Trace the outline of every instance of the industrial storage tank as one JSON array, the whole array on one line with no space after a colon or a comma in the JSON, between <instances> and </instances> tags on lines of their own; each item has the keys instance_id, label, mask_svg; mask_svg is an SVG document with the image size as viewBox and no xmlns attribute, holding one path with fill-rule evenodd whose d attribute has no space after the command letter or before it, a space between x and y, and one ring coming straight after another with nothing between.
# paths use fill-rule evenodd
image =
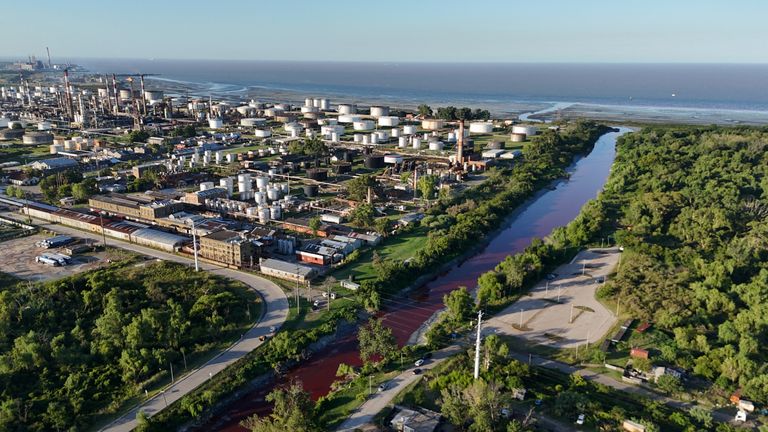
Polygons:
<instances>
[{"instance_id":1,"label":"industrial storage tank","mask_svg":"<svg viewBox=\"0 0 768 432\"><path fill-rule=\"evenodd\" d=\"M163 91L157 90L149 90L145 91L145 99L150 105L154 105L155 104L163 101L164 94Z\"/></svg>"},{"instance_id":2,"label":"industrial storage tank","mask_svg":"<svg viewBox=\"0 0 768 432\"><path fill-rule=\"evenodd\" d=\"M363 140L363 134L359 134L359 133L353 135L353 139L355 143L361 143Z\"/></svg>"},{"instance_id":3,"label":"industrial storage tank","mask_svg":"<svg viewBox=\"0 0 768 432\"><path fill-rule=\"evenodd\" d=\"M504 142L502 141L493 141L489 142L485 149L489 150L493 150L504 149Z\"/></svg>"},{"instance_id":4,"label":"industrial storage tank","mask_svg":"<svg viewBox=\"0 0 768 432\"><path fill-rule=\"evenodd\" d=\"M321 100L320 98L320 103L319 108L324 111L325 111L329 110L330 106L330 102L328 99L324 98L322 98Z\"/></svg>"},{"instance_id":5,"label":"industrial storage tank","mask_svg":"<svg viewBox=\"0 0 768 432\"><path fill-rule=\"evenodd\" d=\"M278 205L274 205L270 207L270 218L273 220L278 220L282 218L282 208Z\"/></svg>"},{"instance_id":6,"label":"industrial storage tank","mask_svg":"<svg viewBox=\"0 0 768 432\"><path fill-rule=\"evenodd\" d=\"M306 171L307 177L307 178L318 181L323 181L327 180L328 176L328 171L325 169L310 169Z\"/></svg>"},{"instance_id":7,"label":"industrial storage tank","mask_svg":"<svg viewBox=\"0 0 768 432\"><path fill-rule=\"evenodd\" d=\"M228 191L228 196L232 196L234 188L234 182L233 178L229 177L224 178L220 179L219 183L220 187L224 188Z\"/></svg>"},{"instance_id":8,"label":"industrial storage tank","mask_svg":"<svg viewBox=\"0 0 768 432\"><path fill-rule=\"evenodd\" d=\"M383 106L371 106L370 109L370 115L377 118L384 116L388 116L389 114L389 107Z\"/></svg>"},{"instance_id":9,"label":"industrial storage tank","mask_svg":"<svg viewBox=\"0 0 768 432\"><path fill-rule=\"evenodd\" d=\"M123 89L119 90L119 96L122 101L127 101L132 99L131 91L126 89Z\"/></svg>"},{"instance_id":10,"label":"industrial storage tank","mask_svg":"<svg viewBox=\"0 0 768 432\"><path fill-rule=\"evenodd\" d=\"M42 132L32 132L22 135L22 143L35 145L42 144L49 144L53 143L53 135L48 133Z\"/></svg>"},{"instance_id":11,"label":"industrial storage tank","mask_svg":"<svg viewBox=\"0 0 768 432\"><path fill-rule=\"evenodd\" d=\"M512 133L510 136L511 141L514 142L524 142L526 139L526 134L518 133Z\"/></svg>"},{"instance_id":12,"label":"industrial storage tank","mask_svg":"<svg viewBox=\"0 0 768 432\"><path fill-rule=\"evenodd\" d=\"M402 136L398 138L398 147L401 148L405 148L407 145L407 137L403 136Z\"/></svg>"},{"instance_id":13,"label":"industrial storage tank","mask_svg":"<svg viewBox=\"0 0 768 432\"><path fill-rule=\"evenodd\" d=\"M443 142L439 141L432 141L430 142L429 143L429 150L436 151L441 151L443 150L444 146Z\"/></svg>"},{"instance_id":14,"label":"industrial storage tank","mask_svg":"<svg viewBox=\"0 0 768 432\"><path fill-rule=\"evenodd\" d=\"M258 209L255 207L248 207L246 210L246 214L249 216L256 216L257 214Z\"/></svg>"},{"instance_id":15,"label":"industrial storage tank","mask_svg":"<svg viewBox=\"0 0 768 432\"><path fill-rule=\"evenodd\" d=\"M256 184L258 189L260 190L264 190L268 187L269 181L269 177L265 176L260 176L256 177Z\"/></svg>"},{"instance_id":16,"label":"industrial storage tank","mask_svg":"<svg viewBox=\"0 0 768 432\"><path fill-rule=\"evenodd\" d=\"M339 104L337 108L338 113L341 114L353 114L357 113L357 109L356 105L352 104Z\"/></svg>"},{"instance_id":17,"label":"industrial storage tank","mask_svg":"<svg viewBox=\"0 0 768 432\"><path fill-rule=\"evenodd\" d=\"M417 150L421 149L421 139L417 137L414 137L412 141L412 148Z\"/></svg>"},{"instance_id":18,"label":"industrial storage tank","mask_svg":"<svg viewBox=\"0 0 768 432\"><path fill-rule=\"evenodd\" d=\"M274 187L269 187L271 188L267 188L267 198L271 201L275 201L280 199L280 192L278 188Z\"/></svg>"},{"instance_id":19,"label":"industrial storage tank","mask_svg":"<svg viewBox=\"0 0 768 432\"><path fill-rule=\"evenodd\" d=\"M512 133L517 134L524 134L527 136L532 136L537 134L538 132L538 128L534 126L533 126L516 125L512 127Z\"/></svg>"},{"instance_id":20,"label":"industrial storage tank","mask_svg":"<svg viewBox=\"0 0 768 432\"><path fill-rule=\"evenodd\" d=\"M471 122L468 130L472 133L480 133L484 134L488 133L492 133L493 129L493 124L490 122Z\"/></svg>"},{"instance_id":21,"label":"industrial storage tank","mask_svg":"<svg viewBox=\"0 0 768 432\"><path fill-rule=\"evenodd\" d=\"M339 135L343 134L345 129L343 126L337 125L323 125L325 126L321 126L321 134L327 136L329 136L335 133Z\"/></svg>"},{"instance_id":22,"label":"industrial storage tank","mask_svg":"<svg viewBox=\"0 0 768 432\"><path fill-rule=\"evenodd\" d=\"M47 131L52 129L52 125L50 122L46 121L42 121L38 123L37 126L38 131Z\"/></svg>"},{"instance_id":23,"label":"industrial storage tank","mask_svg":"<svg viewBox=\"0 0 768 432\"><path fill-rule=\"evenodd\" d=\"M344 115L339 115L338 118L338 123L344 123L348 124L360 121L362 120L362 117L358 115L346 114Z\"/></svg>"},{"instance_id":24,"label":"industrial storage tank","mask_svg":"<svg viewBox=\"0 0 768 432\"><path fill-rule=\"evenodd\" d=\"M249 118L244 118L240 120L240 124L241 126L252 127L260 127L266 125L266 119L262 118L257 118L251 117Z\"/></svg>"},{"instance_id":25,"label":"industrial storage tank","mask_svg":"<svg viewBox=\"0 0 768 432\"><path fill-rule=\"evenodd\" d=\"M385 141L389 140L389 132L385 131L376 131L375 133L379 141Z\"/></svg>"},{"instance_id":26,"label":"industrial storage tank","mask_svg":"<svg viewBox=\"0 0 768 432\"><path fill-rule=\"evenodd\" d=\"M302 106L300 109L302 113L315 113L319 111L319 108L314 106Z\"/></svg>"},{"instance_id":27,"label":"industrial storage tank","mask_svg":"<svg viewBox=\"0 0 768 432\"><path fill-rule=\"evenodd\" d=\"M212 182L202 182L199 184L200 190L200 191L204 191L215 188L214 187L214 183Z\"/></svg>"},{"instance_id":28,"label":"industrial storage tank","mask_svg":"<svg viewBox=\"0 0 768 432\"><path fill-rule=\"evenodd\" d=\"M396 128L392 128L390 132L392 137L395 138L397 138L401 136L401 132L400 129Z\"/></svg>"},{"instance_id":29,"label":"industrial storage tank","mask_svg":"<svg viewBox=\"0 0 768 432\"><path fill-rule=\"evenodd\" d=\"M310 197L314 197L318 195L318 191L319 189L318 185L311 184L313 185L303 185L302 188L305 196Z\"/></svg>"},{"instance_id":30,"label":"industrial storage tank","mask_svg":"<svg viewBox=\"0 0 768 432\"><path fill-rule=\"evenodd\" d=\"M263 224L265 224L269 222L270 218L270 210L268 207L258 208L258 214L259 222Z\"/></svg>"},{"instance_id":31,"label":"industrial storage tank","mask_svg":"<svg viewBox=\"0 0 768 432\"><path fill-rule=\"evenodd\" d=\"M352 170L352 165L349 163L340 163L335 165L334 166L334 171L338 174L347 174L351 172Z\"/></svg>"},{"instance_id":32,"label":"industrial storage tank","mask_svg":"<svg viewBox=\"0 0 768 432\"><path fill-rule=\"evenodd\" d=\"M318 124L323 125L337 125L338 123L338 119L336 118L319 118L318 120Z\"/></svg>"},{"instance_id":33,"label":"industrial storage tank","mask_svg":"<svg viewBox=\"0 0 768 432\"><path fill-rule=\"evenodd\" d=\"M396 154L390 154L384 156L384 163L389 164L399 164L403 162L403 156Z\"/></svg>"},{"instance_id":34,"label":"industrial storage tank","mask_svg":"<svg viewBox=\"0 0 768 432\"><path fill-rule=\"evenodd\" d=\"M212 129L219 129L223 127L223 120L220 118L209 118L208 123L209 121L209 128Z\"/></svg>"},{"instance_id":35,"label":"industrial storage tank","mask_svg":"<svg viewBox=\"0 0 768 432\"><path fill-rule=\"evenodd\" d=\"M367 120L360 120L362 121L357 121L353 123L353 129L357 131L364 131L371 130L373 129L375 125L373 121Z\"/></svg>"},{"instance_id":36,"label":"industrial storage tank","mask_svg":"<svg viewBox=\"0 0 768 432\"><path fill-rule=\"evenodd\" d=\"M407 135L412 135L417 133L417 127L414 125L407 125L403 126L403 133Z\"/></svg>"},{"instance_id":37,"label":"industrial storage tank","mask_svg":"<svg viewBox=\"0 0 768 432\"><path fill-rule=\"evenodd\" d=\"M370 155L365 157L364 164L366 168L371 169L376 169L385 167L384 160L384 156L376 155Z\"/></svg>"},{"instance_id":38,"label":"industrial storage tank","mask_svg":"<svg viewBox=\"0 0 768 432\"><path fill-rule=\"evenodd\" d=\"M425 119L423 120L422 121L422 129L429 130L438 130L443 128L444 126L444 121L439 119Z\"/></svg>"},{"instance_id":39,"label":"industrial storage tank","mask_svg":"<svg viewBox=\"0 0 768 432\"><path fill-rule=\"evenodd\" d=\"M265 205L267 202L267 193L262 191L259 191L254 193L254 198L256 203L260 205Z\"/></svg>"},{"instance_id":40,"label":"industrial storage tank","mask_svg":"<svg viewBox=\"0 0 768 432\"><path fill-rule=\"evenodd\" d=\"M391 127L398 126L399 122L399 118L396 116L383 116L378 118L378 125L384 127Z\"/></svg>"},{"instance_id":41,"label":"industrial storage tank","mask_svg":"<svg viewBox=\"0 0 768 432\"><path fill-rule=\"evenodd\" d=\"M270 130L266 129L255 129L254 132L254 136L258 138L267 138L271 136L272 134Z\"/></svg>"}]
</instances>

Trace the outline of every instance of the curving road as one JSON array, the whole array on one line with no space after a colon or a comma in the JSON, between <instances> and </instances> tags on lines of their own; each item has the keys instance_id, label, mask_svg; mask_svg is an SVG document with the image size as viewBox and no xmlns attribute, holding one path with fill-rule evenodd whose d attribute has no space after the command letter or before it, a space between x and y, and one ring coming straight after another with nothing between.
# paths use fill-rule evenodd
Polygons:
<instances>
[{"instance_id":1,"label":"curving road","mask_svg":"<svg viewBox=\"0 0 768 432\"><path fill-rule=\"evenodd\" d=\"M280 328L287 318L289 305L284 291L273 282L253 274L221 267L213 264L200 262L200 269L215 274L241 281L259 293L264 301L265 310L261 320L245 333L242 338L198 368L185 375L153 397L134 407L128 412L100 430L102 431L117 432L127 432L136 428L136 416L141 409L150 417L182 397L263 343L258 337L270 334L270 327ZM116 239L108 238L107 245L117 247L160 259L193 266L194 260ZM102 241L102 236L98 234L37 220L37 225L58 233ZM14 213L2 213L7 217L20 220L19 215Z\"/></svg>"}]
</instances>

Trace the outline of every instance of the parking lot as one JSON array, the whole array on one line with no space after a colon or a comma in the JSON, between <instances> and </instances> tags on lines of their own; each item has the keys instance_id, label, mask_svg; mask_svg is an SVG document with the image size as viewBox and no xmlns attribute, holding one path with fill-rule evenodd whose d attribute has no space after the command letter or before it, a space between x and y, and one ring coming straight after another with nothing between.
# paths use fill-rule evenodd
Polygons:
<instances>
[{"instance_id":1,"label":"parking lot","mask_svg":"<svg viewBox=\"0 0 768 432\"><path fill-rule=\"evenodd\" d=\"M39 248L34 244L49 236L40 234L6 241L0 243L2 254L0 262L0 272L6 273L25 280L38 281L52 280L93 269L106 263L102 252L96 253L92 252L84 255L74 255L69 265L56 267L36 262L35 257L45 252L61 252L59 248L47 249Z\"/></svg>"}]
</instances>

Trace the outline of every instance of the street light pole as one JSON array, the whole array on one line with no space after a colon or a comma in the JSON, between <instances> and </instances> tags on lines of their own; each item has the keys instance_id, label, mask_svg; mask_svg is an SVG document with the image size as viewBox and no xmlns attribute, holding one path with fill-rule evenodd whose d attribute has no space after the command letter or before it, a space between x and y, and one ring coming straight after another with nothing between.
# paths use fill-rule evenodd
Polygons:
<instances>
[{"instance_id":1,"label":"street light pole","mask_svg":"<svg viewBox=\"0 0 768 432\"><path fill-rule=\"evenodd\" d=\"M195 222L193 218L192 221L192 227L193 245L194 259L195 267L195 271L198 272L199 270L198 253L197 248L196 231Z\"/></svg>"}]
</instances>

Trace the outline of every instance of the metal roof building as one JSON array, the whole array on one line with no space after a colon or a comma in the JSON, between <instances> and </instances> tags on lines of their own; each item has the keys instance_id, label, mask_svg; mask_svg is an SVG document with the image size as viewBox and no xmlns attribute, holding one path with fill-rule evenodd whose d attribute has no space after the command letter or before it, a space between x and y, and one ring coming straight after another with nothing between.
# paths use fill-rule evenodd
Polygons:
<instances>
[{"instance_id":1,"label":"metal roof building","mask_svg":"<svg viewBox=\"0 0 768 432\"><path fill-rule=\"evenodd\" d=\"M187 237L148 228L142 228L135 231L131 234L132 239L135 243L167 251L172 252L178 249L181 245L189 240Z\"/></svg>"}]
</instances>

